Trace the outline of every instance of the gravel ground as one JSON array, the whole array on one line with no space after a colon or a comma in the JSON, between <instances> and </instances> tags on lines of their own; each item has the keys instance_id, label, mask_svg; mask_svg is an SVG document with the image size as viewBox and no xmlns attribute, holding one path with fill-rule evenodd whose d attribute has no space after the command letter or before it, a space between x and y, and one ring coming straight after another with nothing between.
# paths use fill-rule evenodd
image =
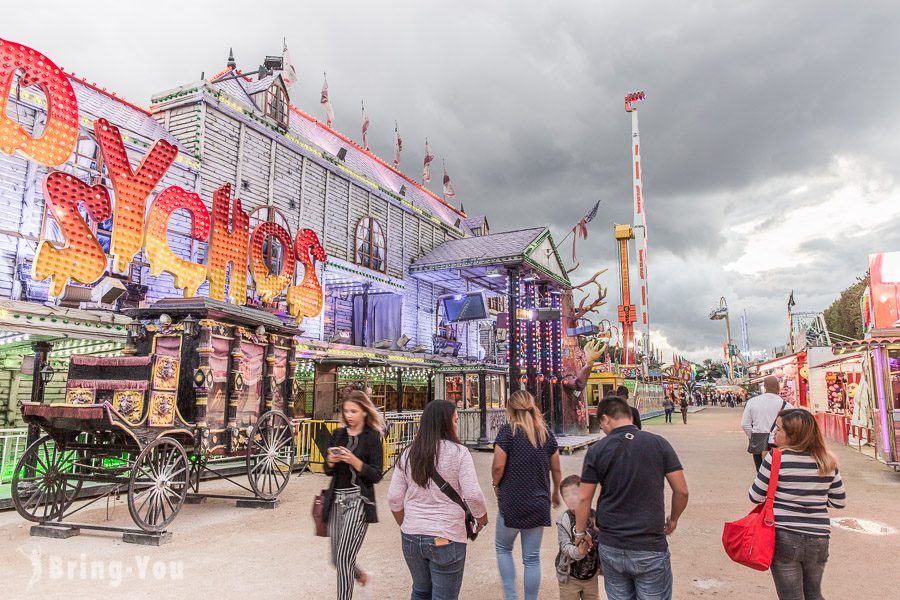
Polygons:
<instances>
[{"instance_id":1,"label":"gravel ground","mask_svg":"<svg viewBox=\"0 0 900 600\"><path fill-rule=\"evenodd\" d=\"M310 513L312 495L328 484L325 476L306 474L293 480L276 511L237 508L226 500L211 500L202 505L186 505L171 527L174 536L170 544L156 548L125 544L114 533L87 533L64 541L29 537L29 526L13 511L0 514L0 595L4 598L241 598L246 597L323 599L334 598L335 574L329 564L327 539L314 537ZM689 424L666 425L658 418L644 424L647 429L667 436L683 461L691 492L691 502L670 542L675 576L675 598L732 598L746 600L774 598L774 588L769 574L756 572L729 562L720 544L722 522L740 517L751 509L745 494L754 474L751 457L744 452L746 440L739 428L740 409L711 408L689 416ZM830 562L825 575L824 592L827 598L898 597L896 578L889 561L900 555L900 534L871 534L850 529L835 529L832 538ZM900 531L900 475L847 448L837 448L848 493L848 509L832 516L844 519L851 528L866 527L851 519L870 520ZM360 564L374 574L368 599L408 599L411 583L400 549L399 532L386 508L387 480L377 486L381 523L371 526L360 556ZM501 594L490 527L469 547L462 599L497 599ZM558 598L552 562L557 550L552 528L544 533L541 598ZM489 491L490 453L475 453L474 458L483 487ZM122 501L108 508L111 524L131 525L126 505ZM562 458L564 474L579 473L584 451ZM107 505L83 512L82 521L102 523L107 520ZM491 520L495 518L496 502L489 496Z\"/></svg>"}]
</instances>

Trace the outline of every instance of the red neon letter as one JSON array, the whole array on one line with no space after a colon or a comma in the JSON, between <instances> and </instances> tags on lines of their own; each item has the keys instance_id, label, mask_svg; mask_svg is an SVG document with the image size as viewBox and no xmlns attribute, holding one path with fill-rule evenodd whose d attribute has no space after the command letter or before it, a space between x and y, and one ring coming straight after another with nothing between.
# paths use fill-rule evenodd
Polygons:
<instances>
[{"instance_id":1,"label":"red neon letter","mask_svg":"<svg viewBox=\"0 0 900 600\"><path fill-rule=\"evenodd\" d=\"M46 166L55 166L64 163L72 153L78 137L78 114L77 101L69 79L55 64L42 54L24 45L0 39L0 99L3 103L0 113L0 152L11 155L18 149L30 158ZM18 82L22 88L35 85L40 88L47 100L47 117L43 134L36 139L6 115L6 105L15 75L20 70L25 73Z\"/></svg>"},{"instance_id":2,"label":"red neon letter","mask_svg":"<svg viewBox=\"0 0 900 600\"><path fill-rule=\"evenodd\" d=\"M78 210L77 205L82 202L89 215L98 222L108 219L111 212L108 190L102 185L88 186L76 177L62 172L51 172L44 180L44 194L51 212L65 238L66 244L59 248L46 239L39 244L32 267L32 277L38 281L52 276L50 294L56 296L60 295L70 277L83 284L89 284L97 280L106 270L107 261L105 253Z\"/></svg>"}]
</instances>

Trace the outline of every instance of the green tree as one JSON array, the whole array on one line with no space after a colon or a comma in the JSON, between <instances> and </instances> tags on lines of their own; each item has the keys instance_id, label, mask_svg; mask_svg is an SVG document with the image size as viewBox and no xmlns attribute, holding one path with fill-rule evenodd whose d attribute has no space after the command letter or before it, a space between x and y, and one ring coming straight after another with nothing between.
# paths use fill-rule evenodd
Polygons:
<instances>
[{"instance_id":1,"label":"green tree","mask_svg":"<svg viewBox=\"0 0 900 600\"><path fill-rule=\"evenodd\" d=\"M862 277L858 277L855 283L843 290L837 299L824 311L824 315L827 327L831 333L851 339L860 339L863 335L862 315L860 308L860 300L869 283L869 273Z\"/></svg>"},{"instance_id":2,"label":"green tree","mask_svg":"<svg viewBox=\"0 0 900 600\"><path fill-rule=\"evenodd\" d=\"M717 379L725 377L725 372L723 367L720 363L710 359L705 359L702 364L697 365L697 381L712 383Z\"/></svg>"}]
</instances>

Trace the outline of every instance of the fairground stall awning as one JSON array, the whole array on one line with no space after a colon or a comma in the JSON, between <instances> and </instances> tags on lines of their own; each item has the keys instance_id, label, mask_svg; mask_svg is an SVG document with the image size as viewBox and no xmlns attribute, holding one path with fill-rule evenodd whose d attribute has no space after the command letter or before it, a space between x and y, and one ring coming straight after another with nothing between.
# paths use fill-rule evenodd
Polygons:
<instances>
[{"instance_id":1,"label":"fairground stall awning","mask_svg":"<svg viewBox=\"0 0 900 600\"><path fill-rule=\"evenodd\" d=\"M488 290L503 292L507 287L506 274L502 268L520 267L522 278L551 282L564 287L571 285L550 233L546 227L540 227L446 241L412 263L409 269L410 274L418 278L434 282L448 288L465 289L468 282Z\"/></svg>"}]
</instances>

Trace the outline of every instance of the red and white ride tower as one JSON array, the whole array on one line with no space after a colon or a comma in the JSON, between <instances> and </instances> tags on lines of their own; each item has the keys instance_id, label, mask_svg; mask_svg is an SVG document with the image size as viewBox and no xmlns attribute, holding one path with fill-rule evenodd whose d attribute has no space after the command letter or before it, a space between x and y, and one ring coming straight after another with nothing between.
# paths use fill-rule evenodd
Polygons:
<instances>
[{"instance_id":1,"label":"red and white ride tower","mask_svg":"<svg viewBox=\"0 0 900 600\"><path fill-rule=\"evenodd\" d=\"M643 341L642 345L645 355L649 352L650 345L649 341L650 333L649 302L647 259L647 227L641 168L640 145L640 139L638 123L638 113L636 103L645 99L646 95L643 91L626 94L624 104L626 112L630 113L632 118L633 188L633 222L640 291L640 297L637 303L637 321L643 330Z\"/></svg>"}]
</instances>

